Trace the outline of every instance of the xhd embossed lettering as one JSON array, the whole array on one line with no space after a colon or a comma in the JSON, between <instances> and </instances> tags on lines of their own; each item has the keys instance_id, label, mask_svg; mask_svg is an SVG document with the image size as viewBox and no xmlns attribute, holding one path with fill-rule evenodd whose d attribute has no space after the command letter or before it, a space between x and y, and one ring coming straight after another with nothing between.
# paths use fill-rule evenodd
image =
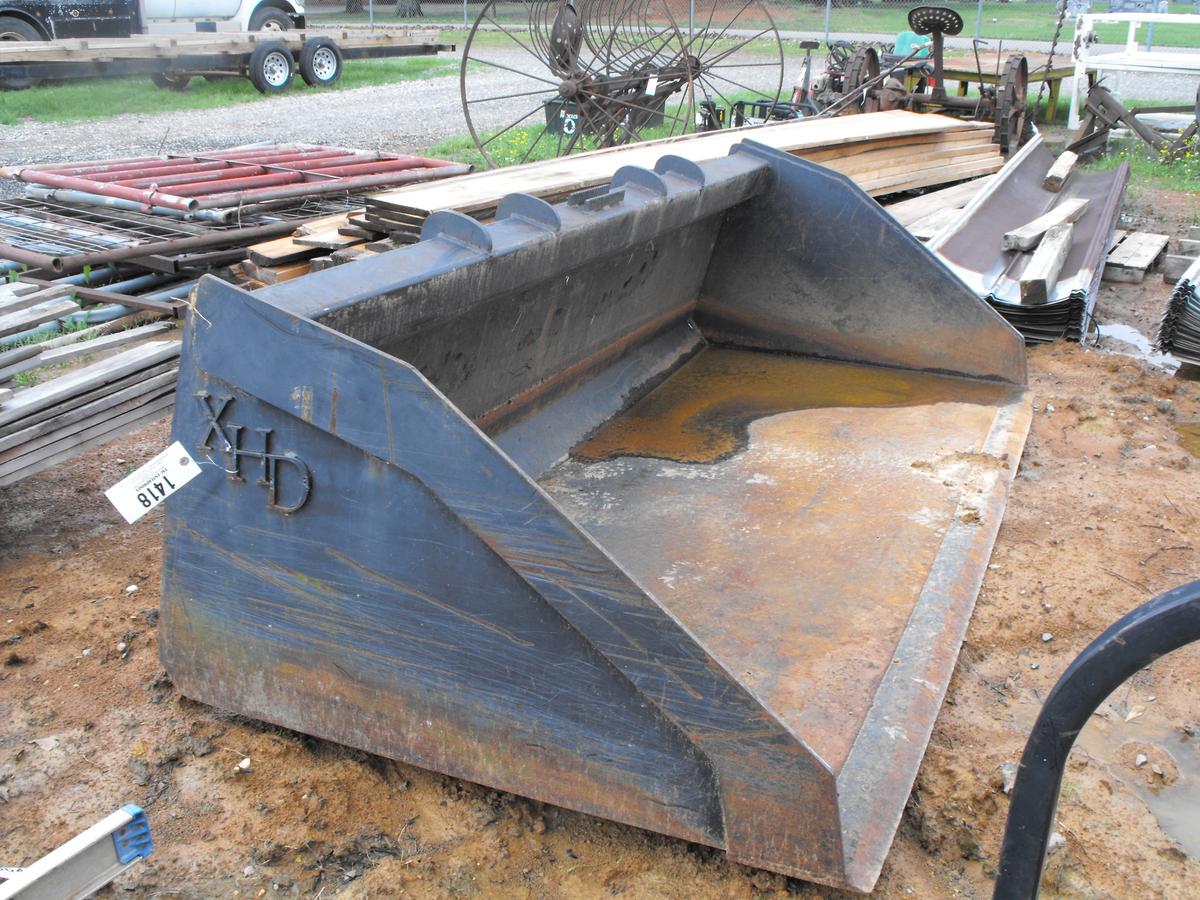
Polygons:
<instances>
[{"instance_id":1,"label":"xhd embossed lettering","mask_svg":"<svg viewBox=\"0 0 1200 900\"><path fill-rule=\"evenodd\" d=\"M247 430L244 425L226 421L225 417L235 399L231 396L214 397L206 391L198 391L196 396L203 409L208 428L197 446L199 451L207 455L216 450L225 455L226 470L231 480L242 481L242 459L249 459L258 462L257 484L267 488L267 506L273 510L285 514L296 512L305 505L311 492L312 480L310 467L293 451L278 452L272 449L273 428L252 428L255 446L243 446L243 440ZM287 479L288 486L285 499L281 500L280 474L290 468L296 477Z\"/></svg>"}]
</instances>

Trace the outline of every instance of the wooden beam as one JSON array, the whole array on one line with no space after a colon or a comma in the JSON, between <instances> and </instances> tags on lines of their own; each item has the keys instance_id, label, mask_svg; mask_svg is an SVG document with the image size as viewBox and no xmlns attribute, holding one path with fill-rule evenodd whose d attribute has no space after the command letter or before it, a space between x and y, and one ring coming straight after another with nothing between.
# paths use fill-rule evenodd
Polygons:
<instances>
[{"instance_id":1,"label":"wooden beam","mask_svg":"<svg viewBox=\"0 0 1200 900\"><path fill-rule=\"evenodd\" d=\"M1032 258L1021 274L1020 283L1021 303L1034 305L1046 303L1050 299L1065 260L1070 250L1073 234L1073 225L1069 223L1061 223L1052 226L1047 230Z\"/></svg>"},{"instance_id":2,"label":"wooden beam","mask_svg":"<svg viewBox=\"0 0 1200 900\"><path fill-rule=\"evenodd\" d=\"M1089 202L1086 198L1073 198L1064 201L1041 216L1021 227L1005 233L1003 237L1003 249L1008 250L1030 250L1037 246L1043 235L1055 225L1071 223L1077 221L1087 209Z\"/></svg>"},{"instance_id":3,"label":"wooden beam","mask_svg":"<svg viewBox=\"0 0 1200 900\"><path fill-rule=\"evenodd\" d=\"M1063 186L1070 175L1078 159L1077 154L1071 151L1064 151L1055 161L1047 173L1043 181L1042 187L1046 190L1057 193Z\"/></svg>"}]
</instances>

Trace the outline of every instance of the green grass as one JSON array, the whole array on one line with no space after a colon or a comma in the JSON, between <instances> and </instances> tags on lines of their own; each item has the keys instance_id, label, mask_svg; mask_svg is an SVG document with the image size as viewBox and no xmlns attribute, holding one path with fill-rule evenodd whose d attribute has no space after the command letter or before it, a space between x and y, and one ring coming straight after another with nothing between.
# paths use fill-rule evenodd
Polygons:
<instances>
[{"instance_id":1,"label":"green grass","mask_svg":"<svg viewBox=\"0 0 1200 900\"><path fill-rule=\"evenodd\" d=\"M1196 194L1200 194L1200 146L1194 138L1183 155L1177 159L1169 160L1157 153L1138 138L1132 138L1117 145L1110 141L1108 153L1087 167L1102 170L1112 170L1127 160L1130 164L1130 184L1146 185L1166 190Z\"/></svg>"},{"instance_id":2,"label":"green grass","mask_svg":"<svg viewBox=\"0 0 1200 900\"><path fill-rule=\"evenodd\" d=\"M272 99L261 94L245 79L224 79L213 83L201 78L193 79L185 91L164 90L154 86L147 76L69 82L36 87L22 91L0 92L0 125L13 125L26 118L41 122L68 122L103 119L124 113L148 114L178 110L219 108L242 103L266 101ZM348 61L340 82L331 90L340 90L451 75L458 71L459 61L431 56ZM319 89L307 87L298 74L290 87L282 96Z\"/></svg>"}]
</instances>

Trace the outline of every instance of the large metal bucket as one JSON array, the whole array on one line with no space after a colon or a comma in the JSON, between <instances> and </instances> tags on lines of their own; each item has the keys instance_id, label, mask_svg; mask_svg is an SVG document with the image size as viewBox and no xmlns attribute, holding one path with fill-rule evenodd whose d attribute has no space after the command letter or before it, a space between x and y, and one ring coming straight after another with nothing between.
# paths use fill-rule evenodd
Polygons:
<instances>
[{"instance_id":1,"label":"large metal bucket","mask_svg":"<svg viewBox=\"0 0 1200 900\"><path fill-rule=\"evenodd\" d=\"M451 212L431 215L420 244L250 294L210 278L203 283L185 337L174 433L207 469L170 502L162 611L162 660L183 694L227 709L495 787L716 847L742 862L865 892L874 884L896 828L959 650L1030 420L1021 338L845 176L748 142L704 166L665 156L654 170L621 169L609 186L552 205L523 195L506 198L490 226Z\"/></svg>"}]
</instances>

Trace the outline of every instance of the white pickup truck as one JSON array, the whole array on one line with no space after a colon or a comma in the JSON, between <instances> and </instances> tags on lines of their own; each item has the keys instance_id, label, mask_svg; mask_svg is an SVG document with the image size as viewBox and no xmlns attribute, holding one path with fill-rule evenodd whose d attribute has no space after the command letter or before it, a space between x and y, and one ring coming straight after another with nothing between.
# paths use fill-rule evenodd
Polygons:
<instances>
[{"instance_id":1,"label":"white pickup truck","mask_svg":"<svg viewBox=\"0 0 1200 900\"><path fill-rule=\"evenodd\" d=\"M300 0L63 0L0 0L0 40L27 41L90 37L121 37L146 33L280 31L304 27L304 8Z\"/></svg>"}]
</instances>

